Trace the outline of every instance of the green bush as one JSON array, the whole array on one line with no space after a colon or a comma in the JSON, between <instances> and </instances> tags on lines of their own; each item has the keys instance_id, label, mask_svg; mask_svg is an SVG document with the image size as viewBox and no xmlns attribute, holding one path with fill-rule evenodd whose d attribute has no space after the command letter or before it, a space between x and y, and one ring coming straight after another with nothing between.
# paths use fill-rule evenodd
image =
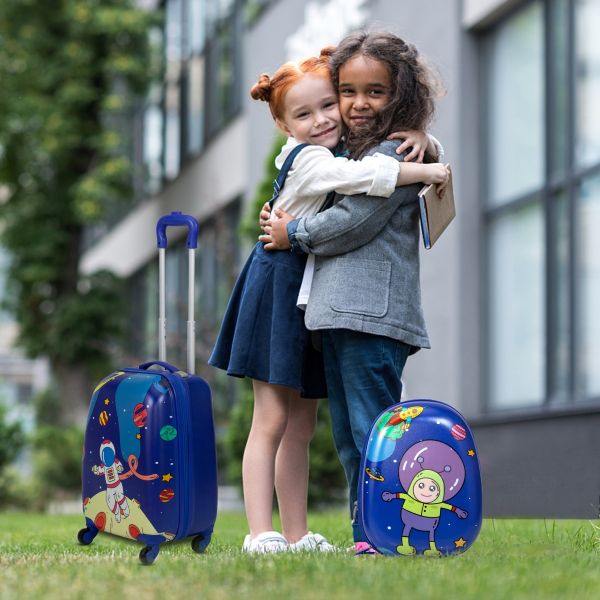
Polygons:
<instances>
[{"instance_id":1,"label":"green bush","mask_svg":"<svg viewBox=\"0 0 600 600\"><path fill-rule=\"evenodd\" d=\"M45 498L73 497L81 488L81 468L83 441L83 433L80 428L74 426L68 427L57 427L53 425L43 425L38 427L32 438L32 444L35 479L44 491Z\"/></svg>"},{"instance_id":2,"label":"green bush","mask_svg":"<svg viewBox=\"0 0 600 600\"><path fill-rule=\"evenodd\" d=\"M21 427L19 423L8 423L6 420L6 410L4 406L0 404L0 508L12 503L13 497L11 483L16 473L8 473L8 468L17 457L19 453L25 445L25 439Z\"/></svg>"},{"instance_id":3,"label":"green bush","mask_svg":"<svg viewBox=\"0 0 600 600\"><path fill-rule=\"evenodd\" d=\"M327 402L321 401L319 407L317 426L310 448L310 469L308 499L310 507L338 503L345 498L345 477L338 458L333 442L330 425L330 417ZM244 380L245 384L239 401L231 412L227 433L224 437L222 451L227 455L227 475L229 480L237 484L241 490L242 474L242 458L249 430L252 422L253 406L253 397L252 388L249 380Z\"/></svg>"}]
</instances>

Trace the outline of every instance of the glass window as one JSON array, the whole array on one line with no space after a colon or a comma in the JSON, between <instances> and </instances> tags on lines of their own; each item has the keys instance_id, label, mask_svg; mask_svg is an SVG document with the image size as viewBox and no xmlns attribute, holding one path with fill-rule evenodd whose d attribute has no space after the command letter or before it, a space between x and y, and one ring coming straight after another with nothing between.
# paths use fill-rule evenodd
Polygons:
<instances>
[{"instance_id":1,"label":"glass window","mask_svg":"<svg viewBox=\"0 0 600 600\"><path fill-rule=\"evenodd\" d=\"M570 250L569 211L568 198L566 192L562 192L551 201L551 234L549 238L549 259L552 272L549 293L549 308L553 330L549 350L549 380L550 388L548 392L552 402L564 402L569 397L570 383L569 379L570 365L570 334L571 330L570 317Z\"/></svg>"},{"instance_id":2,"label":"glass window","mask_svg":"<svg viewBox=\"0 0 600 600\"><path fill-rule=\"evenodd\" d=\"M191 53L196 54L200 53L204 48L206 36L206 0L189 0L188 8L189 12L187 23L188 23L188 37Z\"/></svg>"},{"instance_id":3,"label":"glass window","mask_svg":"<svg viewBox=\"0 0 600 600\"><path fill-rule=\"evenodd\" d=\"M513 18L495 30L491 36L489 50L490 54L488 83L489 113L488 127L489 169L489 203L494 206L531 192L540 187L544 176L544 115L543 92L544 88L543 15L541 2L537 1L526 7Z\"/></svg>"},{"instance_id":4,"label":"glass window","mask_svg":"<svg viewBox=\"0 0 600 600\"><path fill-rule=\"evenodd\" d=\"M204 83L205 71L204 73L205 62L203 56L193 56L188 63L188 99L187 103L188 111L188 117L187 122L188 130L187 134L188 152L193 153L197 153L203 147L204 131Z\"/></svg>"},{"instance_id":5,"label":"glass window","mask_svg":"<svg viewBox=\"0 0 600 600\"><path fill-rule=\"evenodd\" d=\"M161 184L163 172L162 164L163 148L163 113L161 107L161 89L157 84L151 90L148 96L148 103L144 115L144 137L143 160L145 165L146 185L146 193L150 194L154 194L159 191Z\"/></svg>"},{"instance_id":6,"label":"glass window","mask_svg":"<svg viewBox=\"0 0 600 600\"><path fill-rule=\"evenodd\" d=\"M174 178L179 174L180 166L180 140L181 133L180 129L181 125L180 102L180 85L178 77L167 82L165 104L166 113L165 134L164 165L165 176L170 179Z\"/></svg>"},{"instance_id":7,"label":"glass window","mask_svg":"<svg viewBox=\"0 0 600 600\"><path fill-rule=\"evenodd\" d=\"M596 176L585 181L581 187L577 211L578 271L577 281L579 285L578 328L579 376L578 387L585 397L600 396L600 283L600 237L597 233L600 229L600 176Z\"/></svg>"},{"instance_id":8,"label":"glass window","mask_svg":"<svg viewBox=\"0 0 600 600\"><path fill-rule=\"evenodd\" d=\"M182 27L183 7L182 0L168 0L166 7L166 52L167 60L176 62L182 59L183 47Z\"/></svg>"},{"instance_id":9,"label":"glass window","mask_svg":"<svg viewBox=\"0 0 600 600\"><path fill-rule=\"evenodd\" d=\"M495 219L490 230L489 299L490 313L490 357L491 361L490 378L490 395L492 408L509 408L539 404L543 401L545 393L545 321L544 294L545 286L543 213L539 204L535 203Z\"/></svg>"},{"instance_id":10,"label":"glass window","mask_svg":"<svg viewBox=\"0 0 600 600\"><path fill-rule=\"evenodd\" d=\"M552 91L548 96L551 121L554 125L548 135L551 144L550 153L550 170L554 179L562 178L566 173L568 154L568 91L569 87L568 56L568 0L550 0L550 43L548 53Z\"/></svg>"},{"instance_id":11,"label":"glass window","mask_svg":"<svg viewBox=\"0 0 600 600\"><path fill-rule=\"evenodd\" d=\"M575 67L576 87L576 153L578 166L588 166L600 160L600 113L598 109L600 102L600 8L597 0L576 0L575 4L576 10L576 63Z\"/></svg>"}]
</instances>

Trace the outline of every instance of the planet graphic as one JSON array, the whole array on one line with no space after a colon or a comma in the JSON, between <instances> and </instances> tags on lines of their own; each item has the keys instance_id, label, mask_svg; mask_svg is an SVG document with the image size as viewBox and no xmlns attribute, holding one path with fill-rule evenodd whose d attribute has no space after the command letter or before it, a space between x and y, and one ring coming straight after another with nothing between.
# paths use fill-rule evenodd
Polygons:
<instances>
[{"instance_id":1,"label":"planet graphic","mask_svg":"<svg viewBox=\"0 0 600 600\"><path fill-rule=\"evenodd\" d=\"M386 459L393 454L397 442L385 436L385 432L374 432L372 433L378 437L367 445L366 454L367 459L372 462L378 462Z\"/></svg>"},{"instance_id":2,"label":"planet graphic","mask_svg":"<svg viewBox=\"0 0 600 600\"><path fill-rule=\"evenodd\" d=\"M143 403L139 403L134 407L133 414L133 421L136 426L142 428L145 424L148 413L146 408Z\"/></svg>"},{"instance_id":3,"label":"planet graphic","mask_svg":"<svg viewBox=\"0 0 600 600\"><path fill-rule=\"evenodd\" d=\"M172 425L166 425L161 428L160 433L160 437L165 441L172 441L177 435L177 430Z\"/></svg>"},{"instance_id":4,"label":"planet graphic","mask_svg":"<svg viewBox=\"0 0 600 600\"><path fill-rule=\"evenodd\" d=\"M106 426L106 425L108 422L108 415L107 411L102 411L99 416L99 421L102 426Z\"/></svg>"},{"instance_id":5,"label":"planet graphic","mask_svg":"<svg viewBox=\"0 0 600 600\"><path fill-rule=\"evenodd\" d=\"M384 481L384 477L383 474L373 467L366 467L365 470L366 473L370 478L380 482Z\"/></svg>"},{"instance_id":6,"label":"planet graphic","mask_svg":"<svg viewBox=\"0 0 600 600\"><path fill-rule=\"evenodd\" d=\"M457 424L456 424L452 427L451 431L451 435L456 439L460 441L464 440L466 437L466 431L461 425Z\"/></svg>"},{"instance_id":7,"label":"planet graphic","mask_svg":"<svg viewBox=\"0 0 600 600\"><path fill-rule=\"evenodd\" d=\"M174 490L170 488L167 488L162 490L159 496L160 501L164 503L168 502L173 499L173 498L175 494Z\"/></svg>"}]
</instances>

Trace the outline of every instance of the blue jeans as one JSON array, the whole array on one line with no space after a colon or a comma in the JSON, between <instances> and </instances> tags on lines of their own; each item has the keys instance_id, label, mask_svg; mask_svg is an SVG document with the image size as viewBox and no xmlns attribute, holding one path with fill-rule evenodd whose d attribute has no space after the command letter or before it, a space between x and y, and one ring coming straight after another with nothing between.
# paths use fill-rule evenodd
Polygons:
<instances>
[{"instance_id":1,"label":"blue jeans","mask_svg":"<svg viewBox=\"0 0 600 600\"><path fill-rule=\"evenodd\" d=\"M366 541L361 517L358 513L357 502L361 456L365 438L376 417L389 406L399 402L402 388L401 377L411 346L387 337L340 329L323 331L323 351L334 442L349 485L349 499L354 541Z\"/></svg>"}]
</instances>

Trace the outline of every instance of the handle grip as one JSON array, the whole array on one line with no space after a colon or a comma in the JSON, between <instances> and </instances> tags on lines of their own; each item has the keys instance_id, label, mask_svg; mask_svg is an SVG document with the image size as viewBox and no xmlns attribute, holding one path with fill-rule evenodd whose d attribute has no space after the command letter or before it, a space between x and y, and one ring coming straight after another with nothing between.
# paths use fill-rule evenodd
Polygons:
<instances>
[{"instance_id":1,"label":"handle grip","mask_svg":"<svg viewBox=\"0 0 600 600\"><path fill-rule=\"evenodd\" d=\"M173 211L171 214L162 216L157 223L156 230L158 248L167 248L166 228L169 226L187 226L189 230L188 233L186 245L188 249L197 249L199 225L195 218L189 215L181 213L180 211Z\"/></svg>"},{"instance_id":2,"label":"handle grip","mask_svg":"<svg viewBox=\"0 0 600 600\"><path fill-rule=\"evenodd\" d=\"M148 370L153 366L157 365L163 368L167 371L171 373L177 373L180 369L166 362L162 361L150 361L139 365L138 369Z\"/></svg>"}]
</instances>

